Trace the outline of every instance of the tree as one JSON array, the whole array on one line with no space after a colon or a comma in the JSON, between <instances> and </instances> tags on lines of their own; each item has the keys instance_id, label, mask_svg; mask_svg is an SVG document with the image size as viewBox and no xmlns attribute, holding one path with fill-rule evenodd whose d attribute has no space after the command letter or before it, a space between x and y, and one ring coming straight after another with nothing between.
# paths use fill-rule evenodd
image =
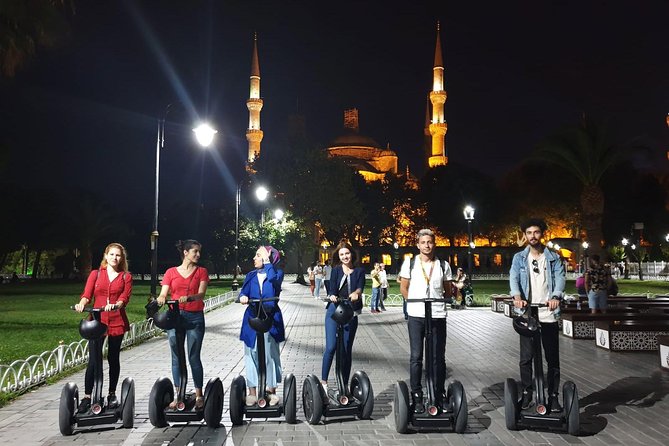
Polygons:
<instances>
[{"instance_id":1,"label":"tree","mask_svg":"<svg viewBox=\"0 0 669 446\"><path fill-rule=\"evenodd\" d=\"M600 254L604 240L602 226L602 217L604 212L605 198L601 183L603 175L614 165L630 153L630 149L641 149L631 143L619 145L611 143L605 126L594 121L583 114L581 121L578 126L565 128L550 136L538 144L531 158L557 165L576 178L581 184L580 200L582 220L582 226L591 244L593 253Z\"/></svg>"},{"instance_id":2,"label":"tree","mask_svg":"<svg viewBox=\"0 0 669 446\"><path fill-rule=\"evenodd\" d=\"M54 47L69 31L69 26L67 22L67 14L75 12L73 0L3 0L0 4L0 70L5 77L13 77L18 69L25 65L35 54L38 47Z\"/></svg>"}]
</instances>

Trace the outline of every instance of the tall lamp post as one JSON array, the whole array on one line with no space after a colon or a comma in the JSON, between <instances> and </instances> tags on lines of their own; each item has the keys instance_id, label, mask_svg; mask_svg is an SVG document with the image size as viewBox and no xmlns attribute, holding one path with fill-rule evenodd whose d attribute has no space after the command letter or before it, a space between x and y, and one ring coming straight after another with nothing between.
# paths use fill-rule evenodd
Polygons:
<instances>
[{"instance_id":1,"label":"tall lamp post","mask_svg":"<svg viewBox=\"0 0 669 446\"><path fill-rule=\"evenodd\" d=\"M159 236L158 227L159 201L160 153L164 145L165 127L166 117L169 112L171 103L166 108L163 118L158 120L158 127L156 145L155 185L155 195L153 224L152 231L150 235L151 261L151 280L150 293L153 298L157 297L158 271L158 240ZM213 141L214 135L218 132L207 124L203 123L192 129L195 135L197 142L203 147L209 147Z\"/></svg>"},{"instance_id":2,"label":"tall lamp post","mask_svg":"<svg viewBox=\"0 0 669 446\"><path fill-rule=\"evenodd\" d=\"M394 255L395 265L396 274L399 274L399 266L400 268L399 261L399 250L398 252L399 246L399 244L396 240L393 244L394 251Z\"/></svg>"},{"instance_id":3,"label":"tall lamp post","mask_svg":"<svg viewBox=\"0 0 669 446\"><path fill-rule=\"evenodd\" d=\"M239 241L239 208L241 201L241 186L242 185L238 184L236 189L235 206L235 234L234 257L234 265L233 280L231 286L232 290L235 291L238 289L239 285L237 278L238 273L240 268L238 263Z\"/></svg>"},{"instance_id":4,"label":"tall lamp post","mask_svg":"<svg viewBox=\"0 0 669 446\"><path fill-rule=\"evenodd\" d=\"M464 217L467 222L468 230L468 270L469 280L472 281L473 277L472 251L475 247L472 235L472 228L471 226L474 219L475 210L472 206L468 205L464 207L463 213Z\"/></svg>"},{"instance_id":5,"label":"tall lamp post","mask_svg":"<svg viewBox=\"0 0 669 446\"><path fill-rule=\"evenodd\" d=\"M588 267L588 252L589 244L587 241L583 241L581 246L582 246L584 253L584 260L583 271L587 273Z\"/></svg>"},{"instance_id":6,"label":"tall lamp post","mask_svg":"<svg viewBox=\"0 0 669 446\"><path fill-rule=\"evenodd\" d=\"M629 260L626 255L625 258L625 264L624 279L629 279ZM627 247L629 243L628 239L624 237L621 241L621 243L623 247L624 252L627 253Z\"/></svg>"},{"instance_id":7,"label":"tall lamp post","mask_svg":"<svg viewBox=\"0 0 669 446\"><path fill-rule=\"evenodd\" d=\"M263 186L258 186L255 191L256 197L259 201L263 202L266 200L269 193L268 189ZM264 202L261 213L260 232L260 237L263 244L265 243L264 228L264 219L265 207Z\"/></svg>"}]
</instances>

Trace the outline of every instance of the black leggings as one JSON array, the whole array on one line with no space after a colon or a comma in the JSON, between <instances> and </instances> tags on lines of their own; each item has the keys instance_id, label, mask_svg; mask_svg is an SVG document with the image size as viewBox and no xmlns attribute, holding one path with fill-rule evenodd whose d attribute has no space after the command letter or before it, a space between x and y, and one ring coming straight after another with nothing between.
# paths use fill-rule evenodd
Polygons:
<instances>
[{"instance_id":1,"label":"black leggings","mask_svg":"<svg viewBox=\"0 0 669 446\"><path fill-rule=\"evenodd\" d=\"M108 358L107 358L109 366L109 393L115 393L120 374L120 354L121 346L124 335L120 335L116 336L109 336L108 339ZM93 364L89 361L86 371L85 378L85 395L91 395L93 390L94 382L94 369Z\"/></svg>"}]
</instances>

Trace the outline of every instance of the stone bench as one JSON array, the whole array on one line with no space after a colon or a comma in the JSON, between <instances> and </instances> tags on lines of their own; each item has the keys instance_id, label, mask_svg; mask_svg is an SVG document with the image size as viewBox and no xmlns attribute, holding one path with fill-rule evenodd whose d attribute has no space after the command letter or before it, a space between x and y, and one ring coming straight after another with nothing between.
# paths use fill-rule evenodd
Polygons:
<instances>
[{"instance_id":1,"label":"stone bench","mask_svg":"<svg viewBox=\"0 0 669 446\"><path fill-rule=\"evenodd\" d=\"M595 341L597 346L604 349L612 351L656 351L658 348L657 337L661 335L669 335L669 321L653 320L625 320L619 321L604 320L595 322Z\"/></svg>"},{"instance_id":2,"label":"stone bench","mask_svg":"<svg viewBox=\"0 0 669 446\"><path fill-rule=\"evenodd\" d=\"M669 335L661 335L657 337L658 348L660 359L660 364L663 369L669 371Z\"/></svg>"},{"instance_id":3,"label":"stone bench","mask_svg":"<svg viewBox=\"0 0 669 446\"><path fill-rule=\"evenodd\" d=\"M588 310L583 310L580 312L563 312L562 317L562 334L573 339L595 339L595 323L599 321L625 321L630 320L653 321L669 321L669 314L659 313L623 312L601 313L592 313Z\"/></svg>"}]
</instances>

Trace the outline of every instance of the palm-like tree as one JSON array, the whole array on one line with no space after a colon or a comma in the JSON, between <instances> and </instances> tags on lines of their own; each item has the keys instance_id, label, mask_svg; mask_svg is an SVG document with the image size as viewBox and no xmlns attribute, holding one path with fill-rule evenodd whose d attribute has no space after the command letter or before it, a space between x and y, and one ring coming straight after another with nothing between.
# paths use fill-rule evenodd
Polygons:
<instances>
[{"instance_id":1,"label":"palm-like tree","mask_svg":"<svg viewBox=\"0 0 669 446\"><path fill-rule=\"evenodd\" d=\"M38 46L50 47L55 45L58 40L67 35L69 28L66 19L66 12L74 13L74 0L2 0L0 4L0 72L7 77L13 77L18 69L33 57Z\"/></svg>"},{"instance_id":2,"label":"palm-like tree","mask_svg":"<svg viewBox=\"0 0 669 446\"><path fill-rule=\"evenodd\" d=\"M531 157L532 159L549 162L559 166L578 179L582 186L580 197L580 202L582 210L582 227L591 243L592 249L600 254L603 242L602 219L605 202L605 197L601 185L602 177L610 168L632 152L629 148L639 149L639 146L634 146L632 142L622 145L617 145L610 142L606 127L588 118L583 113L581 121L578 126L566 128L541 142Z\"/></svg>"}]
</instances>

